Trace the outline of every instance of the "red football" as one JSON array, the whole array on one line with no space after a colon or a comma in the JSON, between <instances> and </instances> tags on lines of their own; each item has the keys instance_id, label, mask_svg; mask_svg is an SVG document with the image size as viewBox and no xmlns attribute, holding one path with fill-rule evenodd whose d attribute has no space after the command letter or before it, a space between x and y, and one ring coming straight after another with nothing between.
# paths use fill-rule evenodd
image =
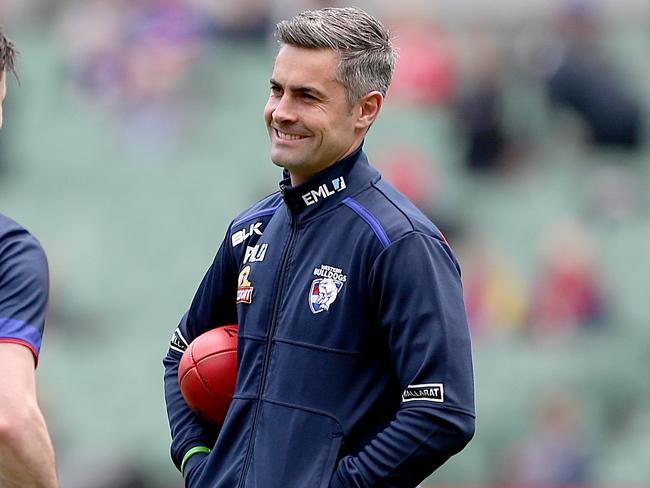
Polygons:
<instances>
[{"instance_id":1,"label":"red football","mask_svg":"<svg viewBox=\"0 0 650 488\"><path fill-rule=\"evenodd\" d=\"M186 402L200 418L221 424L224 420L234 392L237 373L237 325L226 325L211 330L194 339L182 356L179 364L178 375L180 389Z\"/></svg>"}]
</instances>

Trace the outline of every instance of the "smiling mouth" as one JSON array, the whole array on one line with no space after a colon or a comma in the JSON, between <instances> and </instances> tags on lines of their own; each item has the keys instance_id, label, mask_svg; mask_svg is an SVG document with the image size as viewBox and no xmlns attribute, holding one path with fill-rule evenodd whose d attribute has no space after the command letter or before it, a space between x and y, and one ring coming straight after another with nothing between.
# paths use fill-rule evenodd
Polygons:
<instances>
[{"instance_id":1,"label":"smiling mouth","mask_svg":"<svg viewBox=\"0 0 650 488\"><path fill-rule=\"evenodd\" d=\"M307 136L300 135L283 132L276 128L273 129L277 138L283 141L292 141L301 140L307 138Z\"/></svg>"}]
</instances>

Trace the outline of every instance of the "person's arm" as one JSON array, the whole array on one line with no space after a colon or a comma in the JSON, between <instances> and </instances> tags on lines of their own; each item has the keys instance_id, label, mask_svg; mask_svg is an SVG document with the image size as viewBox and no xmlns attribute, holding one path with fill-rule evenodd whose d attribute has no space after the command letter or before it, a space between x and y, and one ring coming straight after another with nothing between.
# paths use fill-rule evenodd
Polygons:
<instances>
[{"instance_id":1,"label":"person's arm","mask_svg":"<svg viewBox=\"0 0 650 488\"><path fill-rule=\"evenodd\" d=\"M47 488L57 487L54 452L44 419L38 405L35 382L35 367L40 349L48 302L49 282L47 259L42 248L36 239L18 225L0 241L0 486L10 488L26 487Z\"/></svg>"},{"instance_id":2,"label":"person's arm","mask_svg":"<svg viewBox=\"0 0 650 488\"><path fill-rule=\"evenodd\" d=\"M218 251L214 261L200 284L189 310L184 316L173 334L169 350L163 361L165 367L164 382L166 404L172 439L171 454L172 459L189 484L196 470L214 444L218 433L214 427L199 420L186 403L181 393L177 378L179 361L184 351L194 338L207 331L221 325L237 323L236 299L237 277L237 266L231 255L230 239L226 238Z\"/></svg>"},{"instance_id":3,"label":"person's arm","mask_svg":"<svg viewBox=\"0 0 650 488\"><path fill-rule=\"evenodd\" d=\"M458 267L446 243L427 235L412 233L393 243L382 252L372 270L369 284L378 315L377 320L385 336L391 355L394 371L403 388L402 400L393 421L361 450L341 459L330 483L330 488L360 488L374 486L402 488L415 486L456 453L463 449L474 434L474 404L471 348Z\"/></svg>"},{"instance_id":4,"label":"person's arm","mask_svg":"<svg viewBox=\"0 0 650 488\"><path fill-rule=\"evenodd\" d=\"M0 417L0 486L8 488L57 488L54 452L46 424L37 402L35 382L34 357L29 349L20 344L0 342Z\"/></svg>"}]
</instances>

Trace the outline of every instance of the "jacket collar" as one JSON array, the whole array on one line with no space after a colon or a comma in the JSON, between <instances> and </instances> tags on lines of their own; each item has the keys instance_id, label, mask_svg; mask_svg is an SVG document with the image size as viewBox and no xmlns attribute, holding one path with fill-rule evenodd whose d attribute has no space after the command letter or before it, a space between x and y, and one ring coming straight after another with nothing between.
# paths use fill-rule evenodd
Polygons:
<instances>
[{"instance_id":1,"label":"jacket collar","mask_svg":"<svg viewBox=\"0 0 650 488\"><path fill-rule=\"evenodd\" d=\"M372 181L379 179L378 171L371 167L361 145L354 152L315 175L307 181L292 188L288 172L284 170L284 178L280 183L280 188L285 203L293 215L303 220L336 206L344 199L353 195Z\"/></svg>"}]
</instances>

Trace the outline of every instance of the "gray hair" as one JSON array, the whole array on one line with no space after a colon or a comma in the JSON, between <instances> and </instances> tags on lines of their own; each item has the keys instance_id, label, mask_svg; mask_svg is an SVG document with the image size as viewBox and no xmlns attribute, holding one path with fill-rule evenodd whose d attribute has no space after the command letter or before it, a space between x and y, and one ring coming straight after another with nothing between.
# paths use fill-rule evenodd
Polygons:
<instances>
[{"instance_id":1,"label":"gray hair","mask_svg":"<svg viewBox=\"0 0 650 488\"><path fill-rule=\"evenodd\" d=\"M340 59L336 75L337 80L346 87L348 101L351 105L367 94L375 90L380 92L385 96L391 81L397 54L392 44L389 32L379 21L362 10L352 7L344 8L328 8L300 13L290 20L280 21L276 27L276 37L279 43L307 49L331 49L340 54Z\"/></svg>"}]
</instances>

